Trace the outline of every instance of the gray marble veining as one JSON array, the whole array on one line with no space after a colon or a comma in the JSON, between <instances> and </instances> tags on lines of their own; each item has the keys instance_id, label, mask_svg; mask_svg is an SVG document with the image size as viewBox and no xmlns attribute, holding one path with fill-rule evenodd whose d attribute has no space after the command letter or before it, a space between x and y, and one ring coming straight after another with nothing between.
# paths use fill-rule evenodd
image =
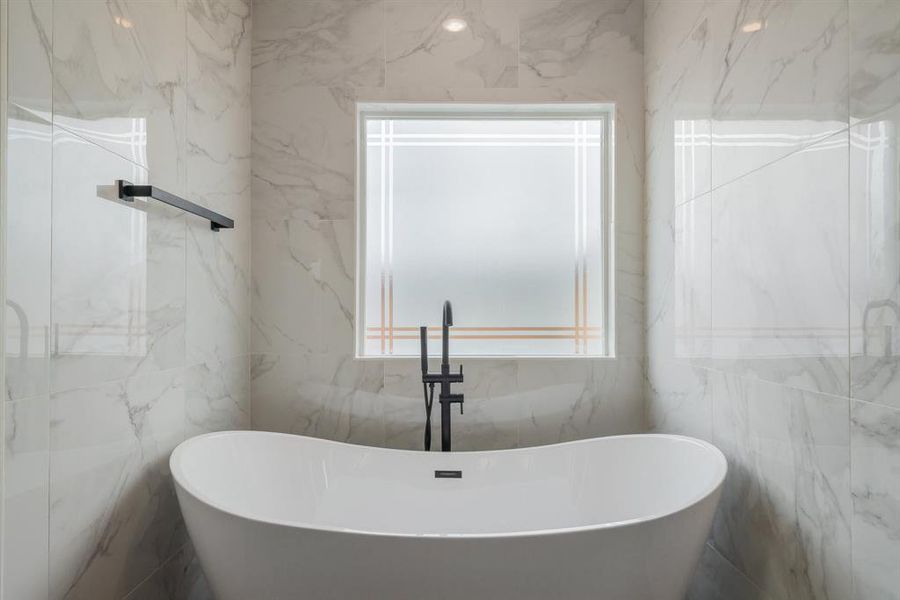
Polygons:
<instances>
[{"instance_id":1,"label":"gray marble veining","mask_svg":"<svg viewBox=\"0 0 900 600\"><path fill-rule=\"evenodd\" d=\"M253 251L270 259L255 269L253 280L254 314L252 324L252 347L254 351L294 353L311 352L330 354L341 352L352 356L354 339L354 293L355 269L353 225L348 221L327 221L301 212L283 216L255 217L253 222L254 232ZM302 299L302 310L298 310L298 299Z\"/></svg>"},{"instance_id":2,"label":"gray marble veining","mask_svg":"<svg viewBox=\"0 0 900 600\"><path fill-rule=\"evenodd\" d=\"M712 174L713 186L719 185L846 128L848 117L847 95L849 42L848 10L847 1L796 0L789 2L774 2L762 0L725 1L712 24L724 38L716 47L719 53L712 113L713 161L716 166Z\"/></svg>"},{"instance_id":3,"label":"gray marble veining","mask_svg":"<svg viewBox=\"0 0 900 600\"><path fill-rule=\"evenodd\" d=\"M660 359L650 356L645 369L644 404L644 426L649 431L687 435L712 442L713 432L713 398L709 380L711 372L704 368L687 366L683 363Z\"/></svg>"},{"instance_id":4,"label":"gray marble veining","mask_svg":"<svg viewBox=\"0 0 900 600\"><path fill-rule=\"evenodd\" d=\"M9 3L7 10L8 26L6 83L8 102L39 114L49 119L52 97L52 74L53 4L52 0L23 0Z\"/></svg>"},{"instance_id":5,"label":"gray marble veining","mask_svg":"<svg viewBox=\"0 0 900 600\"><path fill-rule=\"evenodd\" d=\"M5 447L4 452L4 505L3 518L5 571L2 583L2 590L5 597L27 600L42 600L48 598L49 536L49 401L47 396L4 402Z\"/></svg>"},{"instance_id":6,"label":"gray marble veining","mask_svg":"<svg viewBox=\"0 0 900 600\"><path fill-rule=\"evenodd\" d=\"M339 0L317 0L305 2L294 2L290 0L261 0L254 3L254 34L253 57L254 87L268 91L283 91L295 86L331 86L338 85L377 86L384 84L384 63L383 6L378 2L346 2Z\"/></svg>"},{"instance_id":7,"label":"gray marble veining","mask_svg":"<svg viewBox=\"0 0 900 600\"><path fill-rule=\"evenodd\" d=\"M184 438L185 418L185 398L182 370L170 370L130 379L53 394L50 407L50 595L54 598L80 599L123 596L158 567L187 540L168 470L168 454Z\"/></svg>"},{"instance_id":8,"label":"gray marble veining","mask_svg":"<svg viewBox=\"0 0 900 600\"><path fill-rule=\"evenodd\" d=\"M535 360L520 364L517 375L515 398L523 405L524 416L519 427L519 447L557 443L596 436L635 433L641 429L641 359L621 358L616 360L586 360L577 362L560 360Z\"/></svg>"},{"instance_id":9,"label":"gray marble veining","mask_svg":"<svg viewBox=\"0 0 900 600\"><path fill-rule=\"evenodd\" d=\"M220 363L204 363L188 368L185 373L185 401L186 437L214 431L242 429L247 429L250 425L250 385L249 356L242 355Z\"/></svg>"},{"instance_id":10,"label":"gray marble veining","mask_svg":"<svg viewBox=\"0 0 900 600\"><path fill-rule=\"evenodd\" d=\"M715 397L713 442L729 457L729 471L712 534L714 547L766 591L776 598L842 599L850 597L850 477L847 399L801 391L727 374L716 374L712 391Z\"/></svg>"},{"instance_id":11,"label":"gray marble veining","mask_svg":"<svg viewBox=\"0 0 900 600\"><path fill-rule=\"evenodd\" d=\"M383 445L384 431L380 392L383 385L383 370L380 362L358 362L346 357L321 355L254 355L251 365L251 378L253 386L252 428L300 434L370 445Z\"/></svg>"},{"instance_id":12,"label":"gray marble veining","mask_svg":"<svg viewBox=\"0 0 900 600\"><path fill-rule=\"evenodd\" d=\"M900 412L893 408L853 400L851 407L851 470L853 511L852 515L853 533L853 597L857 600L895 600L900 598L900 552L897 547L900 542L900 486L897 482L900 469Z\"/></svg>"},{"instance_id":13,"label":"gray marble veining","mask_svg":"<svg viewBox=\"0 0 900 600\"><path fill-rule=\"evenodd\" d=\"M354 216L355 138L355 112L353 92L345 88L333 87L293 87L283 91L263 93L255 86L253 99L253 183L254 213L301 209L310 211L325 219L346 219ZM303 106L304 110L297 112L297 106Z\"/></svg>"},{"instance_id":14,"label":"gray marble veining","mask_svg":"<svg viewBox=\"0 0 900 600\"><path fill-rule=\"evenodd\" d=\"M187 5L187 114L186 137L187 193L198 203L229 216L237 222L235 228L226 235L216 235L202 219L189 219L187 232L186 299L186 360L188 364L209 361L226 361L246 351L249 342L250 230L250 5L242 0L191 0Z\"/></svg>"},{"instance_id":15,"label":"gray marble veining","mask_svg":"<svg viewBox=\"0 0 900 600\"><path fill-rule=\"evenodd\" d=\"M53 112L54 124L65 128L152 171L155 185L177 194L183 194L185 181L185 4L180 0L166 0L158 2L80 0L71 2L54 2L53 20L66 26L53 28Z\"/></svg>"},{"instance_id":16,"label":"gray marble veining","mask_svg":"<svg viewBox=\"0 0 900 600\"><path fill-rule=\"evenodd\" d=\"M640 89L643 52L642 3L634 0L571 1L551 0L536 0L521 4L520 31L520 84L524 87L548 86L607 89L612 96L621 96L623 89Z\"/></svg>"},{"instance_id":17,"label":"gray marble veining","mask_svg":"<svg viewBox=\"0 0 900 600\"><path fill-rule=\"evenodd\" d=\"M713 74L717 67L718 30L714 28L718 12L723 10L723 3L699 0L695 1L674 2L664 1L646 2L645 41L646 146L645 150L646 188L646 218L654 220L669 220L675 206L709 191L711 184L711 121L714 92Z\"/></svg>"},{"instance_id":18,"label":"gray marble veining","mask_svg":"<svg viewBox=\"0 0 900 600\"><path fill-rule=\"evenodd\" d=\"M900 31L900 4L892 0L849 0L850 42L850 114L852 121L868 119L900 103Z\"/></svg>"},{"instance_id":19,"label":"gray marble veining","mask_svg":"<svg viewBox=\"0 0 900 600\"><path fill-rule=\"evenodd\" d=\"M518 32L515 3L490 0L455 0L440 2L427 1L387 0L385 4L385 21L386 85L391 87L422 86L508 88L518 84ZM460 18L466 20L467 28L461 32L446 32L441 24L449 18Z\"/></svg>"}]
</instances>

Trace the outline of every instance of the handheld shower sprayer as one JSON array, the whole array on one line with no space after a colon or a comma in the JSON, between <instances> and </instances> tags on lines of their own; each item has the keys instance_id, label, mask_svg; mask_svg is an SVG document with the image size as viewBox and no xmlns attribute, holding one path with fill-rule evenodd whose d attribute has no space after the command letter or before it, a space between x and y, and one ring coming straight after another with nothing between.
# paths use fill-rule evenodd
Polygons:
<instances>
[{"instance_id":1,"label":"handheld shower sprayer","mask_svg":"<svg viewBox=\"0 0 900 600\"><path fill-rule=\"evenodd\" d=\"M426 383L425 378L428 372L427 333L427 326L420 326L420 346L421 366L423 378L423 391L425 404L426 418L424 437L424 447L425 451L430 451L431 447L431 417L434 393L434 382Z\"/></svg>"}]
</instances>

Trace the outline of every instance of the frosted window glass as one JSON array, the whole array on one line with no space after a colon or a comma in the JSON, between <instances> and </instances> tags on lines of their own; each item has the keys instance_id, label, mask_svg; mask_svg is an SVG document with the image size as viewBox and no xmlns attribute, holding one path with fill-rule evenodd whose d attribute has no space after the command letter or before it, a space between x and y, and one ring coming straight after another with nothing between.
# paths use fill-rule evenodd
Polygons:
<instances>
[{"instance_id":1,"label":"frosted window glass","mask_svg":"<svg viewBox=\"0 0 900 600\"><path fill-rule=\"evenodd\" d=\"M428 324L430 337L439 340L441 307L445 298L453 302L455 325L451 331L454 355L526 356L531 355L596 355L606 353L604 322L606 283L604 252L605 125L602 114L595 118L383 118L368 115L362 124L365 135L364 221L361 263L362 325L360 354L367 356L419 354L418 326ZM434 354L440 350L437 344L430 344Z\"/></svg>"}]
</instances>

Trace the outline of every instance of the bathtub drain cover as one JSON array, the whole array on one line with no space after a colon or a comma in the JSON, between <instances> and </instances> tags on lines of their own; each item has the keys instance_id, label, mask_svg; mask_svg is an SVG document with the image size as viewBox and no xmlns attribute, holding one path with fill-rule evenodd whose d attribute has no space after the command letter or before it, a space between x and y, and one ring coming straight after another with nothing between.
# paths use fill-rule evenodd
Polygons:
<instances>
[{"instance_id":1,"label":"bathtub drain cover","mask_svg":"<svg viewBox=\"0 0 900 600\"><path fill-rule=\"evenodd\" d=\"M462 478L462 470L434 470L434 478Z\"/></svg>"}]
</instances>

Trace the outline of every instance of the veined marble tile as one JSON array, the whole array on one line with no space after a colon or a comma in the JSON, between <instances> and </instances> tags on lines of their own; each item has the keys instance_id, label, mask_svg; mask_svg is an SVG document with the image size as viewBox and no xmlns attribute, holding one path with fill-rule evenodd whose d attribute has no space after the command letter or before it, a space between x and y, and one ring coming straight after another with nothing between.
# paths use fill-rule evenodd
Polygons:
<instances>
[{"instance_id":1,"label":"veined marble tile","mask_svg":"<svg viewBox=\"0 0 900 600\"><path fill-rule=\"evenodd\" d=\"M854 125L850 131L850 295L851 303L850 322L851 346L850 351L851 397L900 407L900 356L896 353L900 345L900 230L900 187L896 175L900 162L900 105L874 119Z\"/></svg>"},{"instance_id":2,"label":"veined marble tile","mask_svg":"<svg viewBox=\"0 0 900 600\"><path fill-rule=\"evenodd\" d=\"M266 352L299 354L318 351L322 344L318 305L321 265L318 259L314 237L320 222L315 216L301 213L283 218L254 216L252 224L252 253L254 261L252 291L252 316L251 347L254 353Z\"/></svg>"},{"instance_id":3,"label":"veined marble tile","mask_svg":"<svg viewBox=\"0 0 900 600\"><path fill-rule=\"evenodd\" d=\"M641 429L642 421L641 407L642 364L640 359L617 358L598 360L539 359L518 361L516 396L522 405L523 419L519 429L519 445L523 447L556 443L605 435L635 433Z\"/></svg>"},{"instance_id":4,"label":"veined marble tile","mask_svg":"<svg viewBox=\"0 0 900 600\"><path fill-rule=\"evenodd\" d=\"M185 217L183 212L151 200L128 203L117 200L114 183L119 177L143 184L148 177L142 168L65 130L55 129L53 145L53 243L52 270L51 391L56 391L184 365L185 281Z\"/></svg>"},{"instance_id":5,"label":"veined marble tile","mask_svg":"<svg viewBox=\"0 0 900 600\"><path fill-rule=\"evenodd\" d=\"M409 450L423 450L424 444L425 410L420 361L416 358L384 360L384 386L382 392L384 406L385 440L385 447ZM431 451L440 451L441 411L438 400L439 390L436 385L431 419L432 441ZM440 372L440 359L429 359L429 372ZM454 386L460 391L464 384ZM454 418L458 413L458 409L454 409Z\"/></svg>"},{"instance_id":6,"label":"veined marble tile","mask_svg":"<svg viewBox=\"0 0 900 600\"><path fill-rule=\"evenodd\" d=\"M868 119L900 102L900 32L900 4L893 0L849 0L850 36L850 120Z\"/></svg>"},{"instance_id":7,"label":"veined marble tile","mask_svg":"<svg viewBox=\"0 0 900 600\"><path fill-rule=\"evenodd\" d=\"M900 450L900 412L892 408L864 402L851 401L851 463L853 506L852 526L853 550L852 562L853 582L853 599L858 600L897 600L900 596L900 550L897 545L900 538Z\"/></svg>"},{"instance_id":8,"label":"veined marble tile","mask_svg":"<svg viewBox=\"0 0 900 600\"><path fill-rule=\"evenodd\" d=\"M676 207L674 229L674 329L675 357L683 359L701 359L710 355L712 342L710 335L712 312L711 274L712 268L711 237L711 225L712 199L709 194Z\"/></svg>"},{"instance_id":9,"label":"veined marble tile","mask_svg":"<svg viewBox=\"0 0 900 600\"><path fill-rule=\"evenodd\" d=\"M720 185L846 128L848 117L847 99L849 36L847 1L802 0L789 2L770 2L763 0L725 3L727 13L719 23L726 42L717 46L723 54L717 57L720 66L713 110L713 186Z\"/></svg>"},{"instance_id":10,"label":"veined marble tile","mask_svg":"<svg viewBox=\"0 0 900 600\"><path fill-rule=\"evenodd\" d=\"M251 225L249 205L249 189L241 194L237 210L222 212L236 221L235 229L213 232L206 221L188 223L186 241L187 261L185 332L187 364L202 361L224 361L248 351L250 336L250 237Z\"/></svg>"},{"instance_id":11,"label":"veined marble tile","mask_svg":"<svg viewBox=\"0 0 900 600\"><path fill-rule=\"evenodd\" d=\"M240 0L214 1L192 0L187 5L188 56L187 63L187 139L188 195L192 200L235 220L235 229L212 232L206 220L188 218L187 251L187 301L186 330L187 362L224 361L247 352L249 347L250 217L250 5Z\"/></svg>"},{"instance_id":12,"label":"veined marble tile","mask_svg":"<svg viewBox=\"0 0 900 600\"><path fill-rule=\"evenodd\" d=\"M711 185L711 121L717 46L721 42L717 26L724 6L719 1L648 2L645 6L645 93L647 130L645 155L646 165L647 219L670 219L675 206L710 191Z\"/></svg>"},{"instance_id":13,"label":"veined marble tile","mask_svg":"<svg viewBox=\"0 0 900 600\"><path fill-rule=\"evenodd\" d=\"M588 433L592 424L595 428L600 420L598 414L600 401L591 381L592 365L588 360L576 361L568 360L550 361L530 360L519 363L519 370L516 374L515 395L520 407L518 446L523 447L553 444L592 436Z\"/></svg>"},{"instance_id":14,"label":"veined marble tile","mask_svg":"<svg viewBox=\"0 0 900 600\"><path fill-rule=\"evenodd\" d=\"M52 77L51 73L52 53L53 24L52 0L19 0L7 3L7 68L6 72L8 101L41 115L49 121L51 108Z\"/></svg>"},{"instance_id":15,"label":"veined marble tile","mask_svg":"<svg viewBox=\"0 0 900 600\"><path fill-rule=\"evenodd\" d=\"M655 361L692 363L704 357L702 333L709 330L708 274L709 266L709 199L702 196L711 188L711 150L710 123L717 44L722 43L716 28L724 8L721 2L661 0L645 4L646 183L645 234L645 310L646 352Z\"/></svg>"},{"instance_id":16,"label":"veined marble tile","mask_svg":"<svg viewBox=\"0 0 900 600\"><path fill-rule=\"evenodd\" d=\"M213 208L225 210L234 199L220 196L238 194L247 188L246 172L250 155L250 8L244 0L189 0L187 6L188 49L187 66L187 94L189 103L187 115L188 155L192 181L191 194L207 194L209 202L220 202ZM199 175L193 172L198 169L203 170Z\"/></svg>"},{"instance_id":17,"label":"veined marble tile","mask_svg":"<svg viewBox=\"0 0 900 600\"><path fill-rule=\"evenodd\" d=\"M50 351L51 213L52 126L32 113L13 105L7 115L6 227L5 232L6 270L6 302L5 363L6 398L14 400L48 393L48 371ZM28 3L15 3L18 10Z\"/></svg>"},{"instance_id":18,"label":"veined marble tile","mask_svg":"<svg viewBox=\"0 0 900 600\"><path fill-rule=\"evenodd\" d=\"M848 310L847 137L844 132L714 191L712 203L712 314L713 357L721 368L800 388L846 396L848 388Z\"/></svg>"},{"instance_id":19,"label":"veined marble tile","mask_svg":"<svg viewBox=\"0 0 900 600\"><path fill-rule=\"evenodd\" d=\"M189 367L185 374L186 437L214 431L244 429L248 429L250 425L250 385L249 358L245 355L236 357L220 363L205 363Z\"/></svg>"},{"instance_id":20,"label":"veined marble tile","mask_svg":"<svg viewBox=\"0 0 900 600\"><path fill-rule=\"evenodd\" d=\"M646 236L646 258L645 303L646 307L644 324L647 350L647 356L662 359L670 360L675 358L674 298L675 294L674 244L675 234L673 219L661 220L654 219L645 222Z\"/></svg>"},{"instance_id":21,"label":"veined marble tile","mask_svg":"<svg viewBox=\"0 0 900 600\"><path fill-rule=\"evenodd\" d=\"M356 346L355 318L356 304L355 288L356 280L356 232L353 220L320 221L317 233L318 259L321 270L321 277L318 283L318 312L322 330L321 351L330 354L355 354Z\"/></svg>"},{"instance_id":22,"label":"veined marble tile","mask_svg":"<svg viewBox=\"0 0 900 600\"><path fill-rule=\"evenodd\" d=\"M340 0L318 0L298 2L290 0L262 0L253 3L253 86L265 94L300 86L332 86L336 85L379 86L384 84L384 47L383 8L380 2L347 2Z\"/></svg>"},{"instance_id":23,"label":"veined marble tile","mask_svg":"<svg viewBox=\"0 0 900 600\"><path fill-rule=\"evenodd\" d=\"M522 4L520 21L519 82L521 87L552 86L567 88L598 88L612 91L624 102L627 94L639 95L642 88L643 60L643 3L634 0L534 0Z\"/></svg>"},{"instance_id":24,"label":"veined marble tile","mask_svg":"<svg viewBox=\"0 0 900 600\"><path fill-rule=\"evenodd\" d=\"M48 598L49 484L49 419L48 398L43 396L4 403L5 421L3 552L4 560L4 574L2 589L4 597L19 600L44 600Z\"/></svg>"},{"instance_id":25,"label":"veined marble tile","mask_svg":"<svg viewBox=\"0 0 900 600\"><path fill-rule=\"evenodd\" d=\"M50 598L88 599L122 597L157 568L187 541L168 467L168 455L184 437L185 419L183 372L176 369L120 381L53 394L50 408Z\"/></svg>"},{"instance_id":26,"label":"veined marble tile","mask_svg":"<svg viewBox=\"0 0 900 600\"><path fill-rule=\"evenodd\" d=\"M774 600L771 596L761 590L711 546L707 543L703 553L692 583L685 600Z\"/></svg>"},{"instance_id":27,"label":"veined marble tile","mask_svg":"<svg viewBox=\"0 0 900 600\"><path fill-rule=\"evenodd\" d=\"M502 0L454 0L444 1L388 0L385 4L385 18L386 86L431 86L499 88L514 87L518 84L517 54L518 50L516 4ZM467 25L464 30L457 32L445 31L442 23L451 18L463 19Z\"/></svg>"},{"instance_id":28,"label":"veined marble tile","mask_svg":"<svg viewBox=\"0 0 900 600\"><path fill-rule=\"evenodd\" d=\"M355 278L354 229L351 221L323 221L311 215L301 213L297 215L274 215L254 218L253 252L256 263L253 287L252 346L255 352L298 353L309 352L353 355L355 347L354 315L355 311Z\"/></svg>"},{"instance_id":29,"label":"veined marble tile","mask_svg":"<svg viewBox=\"0 0 900 600\"><path fill-rule=\"evenodd\" d=\"M715 31L710 28L716 23L719 4L714 0L645 0L643 14L643 21L646 104L653 112L660 108L681 105L707 111L711 108L713 90L712 84Z\"/></svg>"},{"instance_id":30,"label":"veined marble tile","mask_svg":"<svg viewBox=\"0 0 900 600\"><path fill-rule=\"evenodd\" d=\"M516 390L519 361L485 359L462 361L451 357L451 369L463 361L465 381L460 385L454 387L454 391L465 394L465 406L461 415L459 405L451 406L452 450L488 450L513 448L518 446L519 425L523 414L522 396ZM435 409L433 416L433 444L440 448L440 407L436 390Z\"/></svg>"},{"instance_id":31,"label":"veined marble tile","mask_svg":"<svg viewBox=\"0 0 900 600\"><path fill-rule=\"evenodd\" d=\"M63 25L55 28L53 38L53 102L54 124L61 126L150 170L154 184L176 194L184 193L185 95L185 13L183 0L148 2L138 0L70 0L54 3L53 21Z\"/></svg>"},{"instance_id":32,"label":"veined marble tile","mask_svg":"<svg viewBox=\"0 0 900 600\"><path fill-rule=\"evenodd\" d=\"M658 359L705 365L711 355L713 341L711 337L712 313L711 272L712 261L711 248L711 221L712 203L710 194L678 206L669 220L652 220L647 222L647 298L647 321L646 325L648 354Z\"/></svg>"},{"instance_id":33,"label":"veined marble tile","mask_svg":"<svg viewBox=\"0 0 900 600\"><path fill-rule=\"evenodd\" d=\"M634 216L628 219L614 223L616 240L615 247L615 355L624 358L642 357L645 353L643 329L645 310L645 278L643 257L644 247L643 224L638 216ZM636 226L636 231L631 229Z\"/></svg>"},{"instance_id":34,"label":"veined marble tile","mask_svg":"<svg viewBox=\"0 0 900 600\"><path fill-rule=\"evenodd\" d=\"M716 550L774 598L809 599L844 599L850 597L850 521L851 517L848 400L726 374L713 374L714 443L728 456L729 470L711 537Z\"/></svg>"},{"instance_id":35,"label":"veined marble tile","mask_svg":"<svg viewBox=\"0 0 900 600\"><path fill-rule=\"evenodd\" d=\"M687 435L712 442L713 401L709 379L711 373L706 369L649 356L647 361L644 390L644 424L646 429L653 432Z\"/></svg>"},{"instance_id":36,"label":"veined marble tile","mask_svg":"<svg viewBox=\"0 0 900 600\"><path fill-rule=\"evenodd\" d=\"M125 597L124 600L214 600L195 553L192 544L188 543L173 556L146 580Z\"/></svg>"},{"instance_id":37,"label":"veined marble tile","mask_svg":"<svg viewBox=\"0 0 900 600\"><path fill-rule=\"evenodd\" d=\"M355 216L356 111L353 91L345 88L296 87L277 92L263 92L254 87L253 102L253 212L301 209L308 210L325 219L346 219Z\"/></svg>"},{"instance_id":38,"label":"veined marble tile","mask_svg":"<svg viewBox=\"0 0 900 600\"><path fill-rule=\"evenodd\" d=\"M257 354L251 357L251 425L253 429L298 434L366 445L383 446L385 437L382 406L383 368L379 361L356 361L350 356Z\"/></svg>"}]
</instances>

